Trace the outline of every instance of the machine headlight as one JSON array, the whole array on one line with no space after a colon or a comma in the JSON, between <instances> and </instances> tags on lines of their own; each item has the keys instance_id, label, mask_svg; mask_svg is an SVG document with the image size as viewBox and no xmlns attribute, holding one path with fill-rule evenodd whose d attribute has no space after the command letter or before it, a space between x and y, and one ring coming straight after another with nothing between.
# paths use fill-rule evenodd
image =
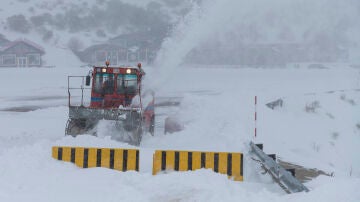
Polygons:
<instances>
[{"instance_id":1,"label":"machine headlight","mask_svg":"<svg viewBox=\"0 0 360 202\"><path fill-rule=\"evenodd\" d=\"M131 72L131 69L127 69L126 72L128 74L132 73Z\"/></svg>"}]
</instances>

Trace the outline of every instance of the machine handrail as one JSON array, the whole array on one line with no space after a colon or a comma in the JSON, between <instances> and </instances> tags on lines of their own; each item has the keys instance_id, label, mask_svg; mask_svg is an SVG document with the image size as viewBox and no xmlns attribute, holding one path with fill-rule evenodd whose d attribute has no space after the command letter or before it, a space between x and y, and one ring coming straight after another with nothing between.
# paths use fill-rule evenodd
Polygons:
<instances>
[{"instance_id":1,"label":"machine handrail","mask_svg":"<svg viewBox=\"0 0 360 202\"><path fill-rule=\"evenodd\" d=\"M84 104L84 90L91 90L91 88L89 87L85 87L85 80L86 76L68 76L68 106L71 106L71 94L70 90L77 90L75 89L81 90L81 106L85 105ZM80 87L70 87L70 82L71 78L81 78L82 80Z\"/></svg>"}]
</instances>

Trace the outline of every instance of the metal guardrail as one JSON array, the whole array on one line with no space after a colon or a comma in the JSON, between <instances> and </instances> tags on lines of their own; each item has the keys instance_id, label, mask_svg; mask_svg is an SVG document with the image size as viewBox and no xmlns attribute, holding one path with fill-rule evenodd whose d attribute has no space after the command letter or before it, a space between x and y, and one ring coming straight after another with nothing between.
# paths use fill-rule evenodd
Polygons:
<instances>
[{"instance_id":1,"label":"metal guardrail","mask_svg":"<svg viewBox=\"0 0 360 202\"><path fill-rule=\"evenodd\" d=\"M278 183L281 188L288 193L293 193L305 191L307 192L310 190L286 170L277 163L272 158L267 155L256 145L252 142L250 142L251 152L255 154L259 159L259 161L262 165L266 172L270 174L275 182Z\"/></svg>"}]
</instances>

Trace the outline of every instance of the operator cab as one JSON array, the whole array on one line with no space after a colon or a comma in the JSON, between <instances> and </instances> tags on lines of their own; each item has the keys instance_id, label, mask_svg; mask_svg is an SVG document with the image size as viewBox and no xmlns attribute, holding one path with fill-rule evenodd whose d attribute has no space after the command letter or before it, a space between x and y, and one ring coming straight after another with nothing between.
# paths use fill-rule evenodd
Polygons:
<instances>
[{"instance_id":1,"label":"operator cab","mask_svg":"<svg viewBox=\"0 0 360 202\"><path fill-rule=\"evenodd\" d=\"M109 67L107 62L107 67L94 67L92 75L92 83L91 102L90 107L99 108L117 108L121 105L125 107L129 106L133 98L139 93L139 89L141 80L140 72L137 68L131 67ZM87 84L90 84L90 79L87 78Z\"/></svg>"}]
</instances>

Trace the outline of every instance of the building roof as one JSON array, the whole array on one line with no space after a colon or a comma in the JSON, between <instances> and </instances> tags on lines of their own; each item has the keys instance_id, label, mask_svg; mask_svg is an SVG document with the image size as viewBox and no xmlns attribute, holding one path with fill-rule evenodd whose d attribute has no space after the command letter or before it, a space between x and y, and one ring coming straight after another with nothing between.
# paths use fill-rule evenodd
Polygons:
<instances>
[{"instance_id":1,"label":"building roof","mask_svg":"<svg viewBox=\"0 0 360 202\"><path fill-rule=\"evenodd\" d=\"M10 48L15 46L21 43L24 43L36 49L43 54L45 53L45 52L44 48L37 44L29 40L25 39L18 39L12 42L10 42L6 44L2 47L0 47L0 51L5 51Z\"/></svg>"},{"instance_id":2,"label":"building roof","mask_svg":"<svg viewBox=\"0 0 360 202\"><path fill-rule=\"evenodd\" d=\"M165 36L162 35L155 32L149 31L145 31L147 32L136 32L125 34L120 35L116 37L110 39L109 42L113 44L119 44L119 41L125 40L131 43L130 47L131 45L132 47L133 43L143 43L142 47L143 46L146 45L144 46L156 47L161 45L162 40ZM124 46L129 46L129 44L128 44Z\"/></svg>"},{"instance_id":3,"label":"building roof","mask_svg":"<svg viewBox=\"0 0 360 202\"><path fill-rule=\"evenodd\" d=\"M9 43L10 41L7 39L6 39L4 35L0 34L0 48L5 45Z\"/></svg>"},{"instance_id":4,"label":"building roof","mask_svg":"<svg viewBox=\"0 0 360 202\"><path fill-rule=\"evenodd\" d=\"M148 40L152 38L153 38L150 32L137 32L135 33L123 34L118 36L111 39L110 40L110 41L120 39L134 40L141 41Z\"/></svg>"},{"instance_id":5,"label":"building roof","mask_svg":"<svg viewBox=\"0 0 360 202\"><path fill-rule=\"evenodd\" d=\"M89 52L90 50L90 52L102 50L120 49L124 49L127 48L120 45L116 44L103 43L105 44L99 44L93 45L89 47L82 51L85 52Z\"/></svg>"}]
</instances>

